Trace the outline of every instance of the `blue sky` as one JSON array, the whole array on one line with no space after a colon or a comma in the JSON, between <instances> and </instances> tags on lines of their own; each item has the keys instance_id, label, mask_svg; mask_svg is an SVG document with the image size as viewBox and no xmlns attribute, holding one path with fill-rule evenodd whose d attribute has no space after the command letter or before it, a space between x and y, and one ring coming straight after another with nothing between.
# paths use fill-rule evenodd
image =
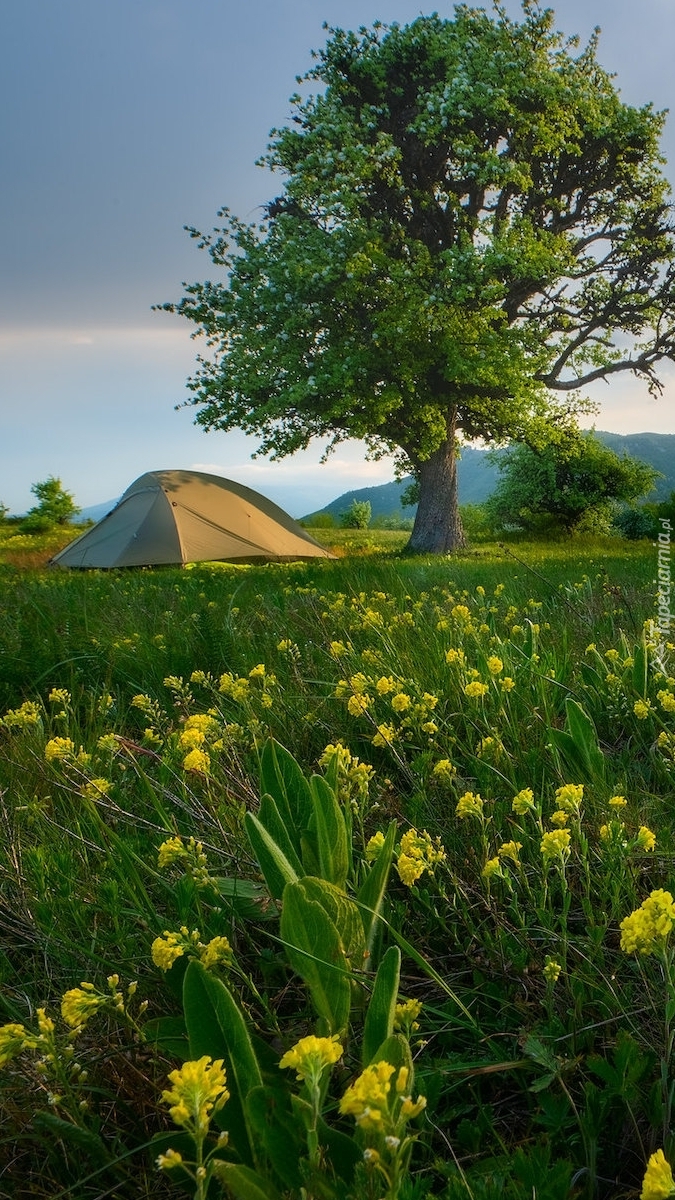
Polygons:
<instances>
[{"instance_id":1,"label":"blue sky","mask_svg":"<svg viewBox=\"0 0 675 1200\"><path fill-rule=\"evenodd\" d=\"M424 8L410 0L133 0L7 0L0 10L0 204L0 500L17 514L31 505L30 484L57 474L82 507L113 499L146 469L190 467L223 474L264 492L299 516L350 488L388 481L392 474L388 463L365 464L359 445L346 446L323 467L318 466L320 449L279 464L249 458L254 445L239 434L206 434L193 426L189 409L177 411L197 352L186 325L168 315L152 313L152 304L181 297L181 282L211 276L210 263L182 231L184 223L210 229L222 204L250 220L280 186L253 163L266 146L269 129L287 120L296 77L310 65L310 50L326 41L322 22L352 28L377 20L406 22L435 7L443 17L453 15L450 3ZM563 0L555 6L559 29L587 38L596 24L602 27L599 60L615 73L625 101L669 107L674 95L675 0ZM594 393L603 403L598 429L675 432L675 372L671 370L663 398L653 402L640 384L618 380ZM664 141L670 179L675 179L675 116ZM517 17L520 5L508 0L506 10Z\"/></svg>"}]
</instances>

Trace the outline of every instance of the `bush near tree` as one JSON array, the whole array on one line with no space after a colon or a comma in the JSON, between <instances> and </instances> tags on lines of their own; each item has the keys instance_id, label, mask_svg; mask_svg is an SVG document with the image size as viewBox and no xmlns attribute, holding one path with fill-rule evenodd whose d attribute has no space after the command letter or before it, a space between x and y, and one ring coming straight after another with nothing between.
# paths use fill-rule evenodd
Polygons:
<instances>
[{"instance_id":1,"label":"bush near tree","mask_svg":"<svg viewBox=\"0 0 675 1200\"><path fill-rule=\"evenodd\" d=\"M578 397L585 384L629 371L658 393L658 364L675 356L675 257L672 219L659 145L665 115L623 103L611 76L597 63L597 33L583 50L556 30L554 12L524 0L522 21L460 4L452 20L423 16L406 26L378 24L355 33L333 28L293 100L289 125L274 131L261 164L282 176L283 189L252 225L221 209L221 225L209 234L189 229L223 278L189 285L182 300L161 306L191 320L207 341L190 386L197 423L208 429L242 429L260 438L260 452L281 458L323 437L330 448L348 438L364 439L373 454L395 453L401 473L417 475L421 495L409 548L441 554L461 546L464 536L457 504L456 439L565 443L579 413L589 410Z\"/></svg>"},{"instance_id":2,"label":"bush near tree","mask_svg":"<svg viewBox=\"0 0 675 1200\"><path fill-rule=\"evenodd\" d=\"M570 534L583 527L603 532L612 519L612 506L619 502L633 502L650 491L659 473L649 465L627 455L619 457L590 433L570 440L564 448L549 445L538 451L521 444L494 456L501 472L501 479L495 491L485 504L493 521L499 525L531 532L557 530Z\"/></svg>"}]
</instances>

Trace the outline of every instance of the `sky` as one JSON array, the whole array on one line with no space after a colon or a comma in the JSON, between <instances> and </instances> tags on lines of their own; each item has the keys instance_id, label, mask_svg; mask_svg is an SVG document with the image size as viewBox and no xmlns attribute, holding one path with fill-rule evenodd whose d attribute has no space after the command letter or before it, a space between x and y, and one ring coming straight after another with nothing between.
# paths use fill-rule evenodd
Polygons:
<instances>
[{"instance_id":1,"label":"sky","mask_svg":"<svg viewBox=\"0 0 675 1200\"><path fill-rule=\"evenodd\" d=\"M82 508L116 499L136 477L148 470L179 467L219 473L261 491L299 517L348 490L392 479L390 462L366 463L361 445L349 443L320 466L321 446L279 463L250 459L256 443L237 433L208 433L194 426L192 410L180 407L198 350L187 322L151 307L182 296L182 282L213 277L210 261L182 229L187 224L208 231L223 204L248 221L258 218L263 204L281 191L280 182L255 165L272 128L289 120L296 76L311 66L310 51L325 44L324 24L354 29L377 20L406 23L431 10L452 18L450 3L421 7L417 0L112 0L0 0L0 502L19 515L35 502L30 485L56 475ZM624 101L666 108L674 101L675 0L560 0L555 7L558 28L586 40L596 25L602 27L599 60L614 73ZM594 389L602 405L595 426L617 432L675 432L675 369L667 372L663 397L652 401L641 384L620 379ZM669 178L675 183L675 114L667 126L664 148ZM508 13L518 17L518 0L505 0Z\"/></svg>"}]
</instances>

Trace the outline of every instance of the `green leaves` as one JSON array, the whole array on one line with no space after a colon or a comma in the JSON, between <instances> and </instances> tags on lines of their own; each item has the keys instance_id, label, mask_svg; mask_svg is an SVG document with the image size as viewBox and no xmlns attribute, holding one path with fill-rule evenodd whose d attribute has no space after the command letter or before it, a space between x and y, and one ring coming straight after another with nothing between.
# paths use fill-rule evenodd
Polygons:
<instances>
[{"instance_id":1,"label":"green leaves","mask_svg":"<svg viewBox=\"0 0 675 1200\"><path fill-rule=\"evenodd\" d=\"M597 734L594 724L581 705L576 701L568 697L565 704L567 729L563 731L554 729L550 731L551 740L560 752L567 769L572 770L586 782L592 782L605 779L605 758L599 746Z\"/></svg>"},{"instance_id":2,"label":"green leaves","mask_svg":"<svg viewBox=\"0 0 675 1200\"><path fill-rule=\"evenodd\" d=\"M393 946L387 950L378 969L365 1021L362 1048L362 1062L364 1067L374 1060L379 1049L393 1033L395 1012L399 988L401 957L399 947Z\"/></svg>"},{"instance_id":3,"label":"green leaves","mask_svg":"<svg viewBox=\"0 0 675 1200\"><path fill-rule=\"evenodd\" d=\"M183 990L183 1004L191 1057L195 1059L208 1055L215 1059L223 1059L231 1095L222 1116L217 1118L228 1131L232 1142L243 1161L253 1165L256 1161L256 1138L245 1100L250 1091L262 1085L263 1080L248 1028L238 1005L225 984L215 978L196 960L192 960L186 971Z\"/></svg>"},{"instance_id":4,"label":"green leaves","mask_svg":"<svg viewBox=\"0 0 675 1200\"><path fill-rule=\"evenodd\" d=\"M326 1023L330 1033L343 1033L348 1025L351 1002L350 967L339 931L322 903L309 893L316 890L303 887L303 881L288 884L284 892L281 922L281 935L290 964L307 985L316 1012Z\"/></svg>"}]
</instances>

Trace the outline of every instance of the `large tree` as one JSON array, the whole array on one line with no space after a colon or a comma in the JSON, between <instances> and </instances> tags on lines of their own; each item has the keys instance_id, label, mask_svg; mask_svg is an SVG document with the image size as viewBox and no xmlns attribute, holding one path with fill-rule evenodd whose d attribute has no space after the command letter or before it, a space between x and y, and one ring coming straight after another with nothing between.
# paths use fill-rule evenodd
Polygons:
<instances>
[{"instance_id":1,"label":"large tree","mask_svg":"<svg viewBox=\"0 0 675 1200\"><path fill-rule=\"evenodd\" d=\"M287 126L273 132L263 163L283 177L283 189L252 226L221 210L221 226L208 235L189 230L226 276L222 281L191 284L181 302L163 306L195 322L209 346L190 385L197 423L209 429L241 429L260 436L260 452L282 457L322 437L332 446L346 438L363 438L374 455L397 451L401 470L413 471L421 487L411 549L445 553L463 543L456 493L456 449L458 437L525 441L532 445L563 439L584 406L577 389L620 372L632 372L658 391L657 364L674 355L674 242L659 146L663 115L622 103L611 78L596 62L596 35L584 50L555 31L554 13L525 0L522 21L459 5L452 20L423 16L406 27L378 25L355 33L334 29L302 83L321 86L315 93L291 97L295 113Z\"/></svg>"}]
</instances>

